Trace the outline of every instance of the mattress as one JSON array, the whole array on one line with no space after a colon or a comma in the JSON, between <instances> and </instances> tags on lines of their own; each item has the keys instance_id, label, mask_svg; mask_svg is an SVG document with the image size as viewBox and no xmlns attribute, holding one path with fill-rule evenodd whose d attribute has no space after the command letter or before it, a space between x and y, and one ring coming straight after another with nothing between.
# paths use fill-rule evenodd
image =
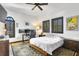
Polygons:
<instances>
[{"instance_id":1,"label":"mattress","mask_svg":"<svg viewBox=\"0 0 79 59\"><path fill-rule=\"evenodd\" d=\"M36 37L38 38L34 38L30 39L30 44L32 44L40 48L45 51L49 54L52 55L52 52L56 49L63 45L64 42L62 38L58 37Z\"/></svg>"}]
</instances>

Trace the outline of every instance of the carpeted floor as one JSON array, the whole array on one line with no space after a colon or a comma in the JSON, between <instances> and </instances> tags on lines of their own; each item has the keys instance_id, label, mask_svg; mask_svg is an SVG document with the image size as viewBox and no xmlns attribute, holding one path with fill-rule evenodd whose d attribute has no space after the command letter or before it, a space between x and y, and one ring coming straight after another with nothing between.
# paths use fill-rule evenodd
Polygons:
<instances>
[{"instance_id":1,"label":"carpeted floor","mask_svg":"<svg viewBox=\"0 0 79 59\"><path fill-rule=\"evenodd\" d=\"M44 56L42 54L38 52L34 49L29 46L29 44L25 43L17 43L19 44L14 44L12 45L13 55L16 56Z\"/></svg>"},{"instance_id":2,"label":"carpeted floor","mask_svg":"<svg viewBox=\"0 0 79 59\"><path fill-rule=\"evenodd\" d=\"M59 48L55 50L52 54L54 56L73 56L74 55L74 51L67 49L63 48Z\"/></svg>"},{"instance_id":3,"label":"carpeted floor","mask_svg":"<svg viewBox=\"0 0 79 59\"><path fill-rule=\"evenodd\" d=\"M11 45L14 57L15 56L44 56L42 54L38 52L34 49L30 47L29 48L29 43L25 42L25 43L20 42L22 43L16 43ZM64 48L60 48L56 50L52 53L52 56L73 56L74 53L75 52Z\"/></svg>"}]
</instances>

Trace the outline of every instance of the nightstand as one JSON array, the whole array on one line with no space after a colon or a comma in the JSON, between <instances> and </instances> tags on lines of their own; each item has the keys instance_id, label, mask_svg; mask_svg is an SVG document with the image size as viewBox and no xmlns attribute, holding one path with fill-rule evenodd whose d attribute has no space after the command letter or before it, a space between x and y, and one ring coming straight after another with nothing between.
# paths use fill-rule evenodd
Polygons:
<instances>
[{"instance_id":1,"label":"nightstand","mask_svg":"<svg viewBox=\"0 0 79 59\"><path fill-rule=\"evenodd\" d=\"M44 35L39 35L39 37L42 37L46 35Z\"/></svg>"}]
</instances>

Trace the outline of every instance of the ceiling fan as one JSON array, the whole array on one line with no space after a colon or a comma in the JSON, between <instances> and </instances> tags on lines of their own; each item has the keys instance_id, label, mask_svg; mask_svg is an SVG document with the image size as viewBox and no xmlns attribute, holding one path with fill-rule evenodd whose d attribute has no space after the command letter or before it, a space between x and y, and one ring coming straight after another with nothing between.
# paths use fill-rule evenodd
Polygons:
<instances>
[{"instance_id":1,"label":"ceiling fan","mask_svg":"<svg viewBox=\"0 0 79 59\"><path fill-rule=\"evenodd\" d=\"M49 4L47 3L27 3L25 4L36 5L31 9L34 10L37 6L42 12L43 8L40 6L47 5Z\"/></svg>"}]
</instances>

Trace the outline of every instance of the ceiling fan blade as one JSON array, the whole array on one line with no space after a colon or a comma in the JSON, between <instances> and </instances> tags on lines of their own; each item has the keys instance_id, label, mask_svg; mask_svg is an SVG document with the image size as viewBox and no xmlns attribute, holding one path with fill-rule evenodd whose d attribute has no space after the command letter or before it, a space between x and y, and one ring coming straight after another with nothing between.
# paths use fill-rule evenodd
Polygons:
<instances>
[{"instance_id":1,"label":"ceiling fan blade","mask_svg":"<svg viewBox=\"0 0 79 59\"><path fill-rule=\"evenodd\" d=\"M34 10L35 9L37 5L36 5L31 9Z\"/></svg>"},{"instance_id":2,"label":"ceiling fan blade","mask_svg":"<svg viewBox=\"0 0 79 59\"><path fill-rule=\"evenodd\" d=\"M35 5L35 3L25 3L31 5Z\"/></svg>"},{"instance_id":3,"label":"ceiling fan blade","mask_svg":"<svg viewBox=\"0 0 79 59\"><path fill-rule=\"evenodd\" d=\"M48 5L48 3L39 3L39 5Z\"/></svg>"},{"instance_id":4,"label":"ceiling fan blade","mask_svg":"<svg viewBox=\"0 0 79 59\"><path fill-rule=\"evenodd\" d=\"M38 8L42 11L43 10L38 4Z\"/></svg>"}]
</instances>

